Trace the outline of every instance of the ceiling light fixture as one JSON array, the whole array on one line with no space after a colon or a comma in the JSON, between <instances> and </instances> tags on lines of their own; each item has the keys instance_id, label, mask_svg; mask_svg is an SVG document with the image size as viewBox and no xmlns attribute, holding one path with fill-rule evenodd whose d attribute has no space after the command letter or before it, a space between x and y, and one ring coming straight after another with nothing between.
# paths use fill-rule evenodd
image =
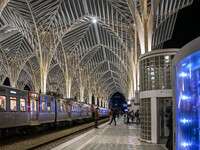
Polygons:
<instances>
[{"instance_id":1,"label":"ceiling light fixture","mask_svg":"<svg viewBox=\"0 0 200 150\"><path fill-rule=\"evenodd\" d=\"M93 22L94 24L97 23L97 19L95 18L93 18L92 20L92 24Z\"/></svg>"}]
</instances>

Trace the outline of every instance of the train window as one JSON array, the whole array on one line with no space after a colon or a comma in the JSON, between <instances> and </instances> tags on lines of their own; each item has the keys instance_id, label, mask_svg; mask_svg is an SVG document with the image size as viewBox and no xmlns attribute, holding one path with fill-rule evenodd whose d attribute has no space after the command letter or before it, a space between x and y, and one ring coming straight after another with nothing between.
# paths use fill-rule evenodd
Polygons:
<instances>
[{"instance_id":1,"label":"train window","mask_svg":"<svg viewBox=\"0 0 200 150\"><path fill-rule=\"evenodd\" d=\"M10 111L17 111L17 102L16 97L10 97Z\"/></svg>"},{"instance_id":2,"label":"train window","mask_svg":"<svg viewBox=\"0 0 200 150\"><path fill-rule=\"evenodd\" d=\"M46 112L46 102L42 102L42 112Z\"/></svg>"},{"instance_id":3,"label":"train window","mask_svg":"<svg viewBox=\"0 0 200 150\"><path fill-rule=\"evenodd\" d=\"M67 104L67 112L71 112L70 105L71 104Z\"/></svg>"},{"instance_id":4,"label":"train window","mask_svg":"<svg viewBox=\"0 0 200 150\"><path fill-rule=\"evenodd\" d=\"M6 97L4 96L0 96L0 111L6 111Z\"/></svg>"},{"instance_id":5,"label":"train window","mask_svg":"<svg viewBox=\"0 0 200 150\"><path fill-rule=\"evenodd\" d=\"M60 100L60 111L63 112L63 102L64 101Z\"/></svg>"},{"instance_id":6,"label":"train window","mask_svg":"<svg viewBox=\"0 0 200 150\"><path fill-rule=\"evenodd\" d=\"M50 112L51 110L51 103L49 102L47 102L47 111Z\"/></svg>"},{"instance_id":7,"label":"train window","mask_svg":"<svg viewBox=\"0 0 200 150\"><path fill-rule=\"evenodd\" d=\"M20 99L20 111L26 111L26 103L25 99Z\"/></svg>"},{"instance_id":8,"label":"train window","mask_svg":"<svg viewBox=\"0 0 200 150\"><path fill-rule=\"evenodd\" d=\"M63 106L64 112L66 112L66 105L64 103Z\"/></svg>"}]
</instances>

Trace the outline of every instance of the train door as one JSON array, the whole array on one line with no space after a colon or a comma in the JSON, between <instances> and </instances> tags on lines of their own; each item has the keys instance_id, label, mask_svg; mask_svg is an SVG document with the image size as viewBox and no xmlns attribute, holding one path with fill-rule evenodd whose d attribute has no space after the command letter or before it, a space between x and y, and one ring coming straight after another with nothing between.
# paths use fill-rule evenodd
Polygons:
<instances>
[{"instance_id":1,"label":"train door","mask_svg":"<svg viewBox=\"0 0 200 150\"><path fill-rule=\"evenodd\" d=\"M38 123L38 119L40 111L40 106L39 108L40 104L40 95L37 93L29 92L28 95L28 104L29 108L28 106L28 112L30 113L29 117L30 116L29 118L30 124L37 123Z\"/></svg>"},{"instance_id":2,"label":"train door","mask_svg":"<svg viewBox=\"0 0 200 150\"><path fill-rule=\"evenodd\" d=\"M38 101L36 100L30 100L30 112L31 116L30 120L33 121L37 121L38 119Z\"/></svg>"}]
</instances>

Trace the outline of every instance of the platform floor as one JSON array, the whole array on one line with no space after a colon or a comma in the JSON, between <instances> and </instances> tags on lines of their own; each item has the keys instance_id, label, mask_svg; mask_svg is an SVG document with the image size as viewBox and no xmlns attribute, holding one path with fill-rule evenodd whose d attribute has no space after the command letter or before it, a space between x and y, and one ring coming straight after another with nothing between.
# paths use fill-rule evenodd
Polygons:
<instances>
[{"instance_id":1,"label":"platform floor","mask_svg":"<svg viewBox=\"0 0 200 150\"><path fill-rule=\"evenodd\" d=\"M166 150L163 145L159 145L151 144L144 142L143 143L140 139L140 126L134 125L136 124L131 124L130 126L123 123L123 118L121 118L117 120L117 125L115 126L113 121L112 125L108 125L108 123L102 124L104 125L99 126L99 129L94 129L86 133L59 146L54 148L53 150Z\"/></svg>"}]
</instances>

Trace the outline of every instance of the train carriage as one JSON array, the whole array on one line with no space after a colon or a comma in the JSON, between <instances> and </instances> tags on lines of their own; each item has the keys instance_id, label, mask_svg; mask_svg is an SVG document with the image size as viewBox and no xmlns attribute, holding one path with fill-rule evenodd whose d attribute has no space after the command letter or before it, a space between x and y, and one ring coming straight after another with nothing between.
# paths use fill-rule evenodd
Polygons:
<instances>
[{"instance_id":1,"label":"train carriage","mask_svg":"<svg viewBox=\"0 0 200 150\"><path fill-rule=\"evenodd\" d=\"M72 109L71 113L72 117L73 120L77 119L81 119L81 106L79 102L76 102L72 101Z\"/></svg>"},{"instance_id":2,"label":"train carriage","mask_svg":"<svg viewBox=\"0 0 200 150\"><path fill-rule=\"evenodd\" d=\"M5 86L0 86L0 129L7 128L16 127L20 127L32 125L41 125L51 123L53 124L63 122L75 120L92 118L92 112L98 107L82 103L73 101L73 99L69 99L57 98L53 96L46 95L42 95L38 93L25 91L26 90L20 90L12 88ZM108 114L107 112L108 110L104 108L100 108L99 111L100 117L107 116Z\"/></svg>"},{"instance_id":3,"label":"train carriage","mask_svg":"<svg viewBox=\"0 0 200 150\"><path fill-rule=\"evenodd\" d=\"M41 95L40 98L40 102L39 107L40 107L39 111L38 122L39 124L50 123L54 123L55 121L55 98L52 96L45 95Z\"/></svg>"},{"instance_id":4,"label":"train carriage","mask_svg":"<svg viewBox=\"0 0 200 150\"><path fill-rule=\"evenodd\" d=\"M90 118L91 117L90 108L91 106L87 104L82 104L81 107L81 116L82 120L84 118Z\"/></svg>"},{"instance_id":5,"label":"train carriage","mask_svg":"<svg viewBox=\"0 0 200 150\"><path fill-rule=\"evenodd\" d=\"M0 86L0 128L4 128L20 126L28 125L29 123L29 117L27 108L28 102L28 96L26 91L20 90L15 89L4 86Z\"/></svg>"},{"instance_id":6,"label":"train carriage","mask_svg":"<svg viewBox=\"0 0 200 150\"><path fill-rule=\"evenodd\" d=\"M70 100L68 100L60 98L56 98L56 107L57 105L56 109L57 107L56 114L56 122L65 121L70 121L72 120L71 115L71 106L72 104Z\"/></svg>"},{"instance_id":7,"label":"train carriage","mask_svg":"<svg viewBox=\"0 0 200 150\"><path fill-rule=\"evenodd\" d=\"M31 92L27 92L28 94L28 107L29 125L38 125L46 123L51 123L55 122L55 98L51 96L45 95L40 95L39 93Z\"/></svg>"}]
</instances>

